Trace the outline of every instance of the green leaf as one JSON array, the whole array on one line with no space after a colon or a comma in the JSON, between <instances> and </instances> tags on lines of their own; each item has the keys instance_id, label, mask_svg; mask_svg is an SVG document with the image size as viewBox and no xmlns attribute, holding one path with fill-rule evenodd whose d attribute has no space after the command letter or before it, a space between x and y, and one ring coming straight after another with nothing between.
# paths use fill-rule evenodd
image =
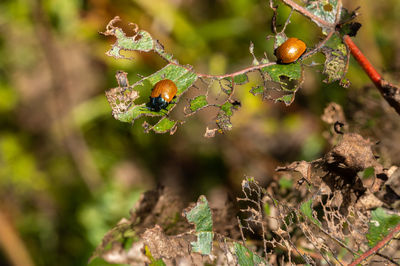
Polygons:
<instances>
[{"instance_id":1,"label":"green leaf","mask_svg":"<svg viewBox=\"0 0 400 266\"><path fill-rule=\"evenodd\" d=\"M194 73L183 67L172 64L168 64L164 68L150 76L146 77L130 86L126 80L126 87L120 87L112 89L107 92L107 99L113 110L113 114L116 119L125 122L132 122L142 116L165 116L175 105L174 101L168 105L167 110L160 110L159 112L155 112L146 107L147 100L146 96L146 102L135 105L135 100L140 99L139 95L144 94L149 95L154 85L159 81L163 79L169 79L175 82L178 88L177 99L183 93L196 81L197 77Z\"/></svg>"},{"instance_id":2,"label":"green leaf","mask_svg":"<svg viewBox=\"0 0 400 266\"><path fill-rule=\"evenodd\" d=\"M211 232L212 230L212 218L211 211L209 207L208 202L205 196L201 195L203 196L200 196L195 207L190 210L190 211L185 213L186 218L189 222L194 224L196 229L196 232L205 232L203 231Z\"/></svg>"},{"instance_id":3,"label":"green leaf","mask_svg":"<svg viewBox=\"0 0 400 266\"><path fill-rule=\"evenodd\" d=\"M190 101L190 110L193 112L206 106L207 106L208 102L207 101L206 95L201 95L194 98Z\"/></svg>"},{"instance_id":4,"label":"green leaf","mask_svg":"<svg viewBox=\"0 0 400 266\"><path fill-rule=\"evenodd\" d=\"M244 246L240 244L235 242L234 245L235 253L237 257L239 266L247 266L260 265L261 263L266 264L265 260L256 254L255 254L247 248Z\"/></svg>"},{"instance_id":5,"label":"green leaf","mask_svg":"<svg viewBox=\"0 0 400 266\"><path fill-rule=\"evenodd\" d=\"M324 65L323 73L329 76L323 81L328 83L333 82L339 80L343 80L346 72L347 57L347 53L346 46L342 42L341 38L335 33L326 43L322 50L326 58ZM341 83L345 84L345 80Z\"/></svg>"},{"instance_id":6,"label":"green leaf","mask_svg":"<svg viewBox=\"0 0 400 266\"><path fill-rule=\"evenodd\" d=\"M164 117L152 128L154 132L159 133L164 133L173 130L174 127L176 126L177 122L169 119L170 118Z\"/></svg>"},{"instance_id":7,"label":"green leaf","mask_svg":"<svg viewBox=\"0 0 400 266\"><path fill-rule=\"evenodd\" d=\"M400 223L400 216L393 214L389 214L382 208L378 208L371 212L371 219L369 223L369 231L366 236L368 240L368 245L371 247L375 246L378 242L382 240L390 231L390 230L396 226Z\"/></svg>"},{"instance_id":8,"label":"green leaf","mask_svg":"<svg viewBox=\"0 0 400 266\"><path fill-rule=\"evenodd\" d=\"M278 33L275 37L275 47L279 47L282 44L288 39L286 35L287 34L285 34L282 32Z\"/></svg>"},{"instance_id":9,"label":"green leaf","mask_svg":"<svg viewBox=\"0 0 400 266\"><path fill-rule=\"evenodd\" d=\"M288 106L293 102L295 98L295 94L289 94L285 95L274 100L277 102L284 102L286 106Z\"/></svg>"},{"instance_id":10,"label":"green leaf","mask_svg":"<svg viewBox=\"0 0 400 266\"><path fill-rule=\"evenodd\" d=\"M366 179L371 177L374 176L375 171L373 167L369 167L365 169L364 170L362 173L362 178Z\"/></svg>"},{"instance_id":11,"label":"green leaf","mask_svg":"<svg viewBox=\"0 0 400 266\"><path fill-rule=\"evenodd\" d=\"M219 111L215 121L221 133L222 132L226 132L232 129L233 127L232 123L231 123L230 119L233 114L233 110L237 109L240 105L235 105L229 102L226 102L220 106L220 111Z\"/></svg>"},{"instance_id":12,"label":"green leaf","mask_svg":"<svg viewBox=\"0 0 400 266\"><path fill-rule=\"evenodd\" d=\"M279 186L285 189L288 189L292 188L293 184L293 180L284 178L280 178L282 179L279 179Z\"/></svg>"},{"instance_id":13,"label":"green leaf","mask_svg":"<svg viewBox=\"0 0 400 266\"><path fill-rule=\"evenodd\" d=\"M250 89L250 93L251 93L255 96L259 94L263 94L264 92L264 87L262 86L255 86L257 87L252 87L251 91Z\"/></svg>"},{"instance_id":14,"label":"green leaf","mask_svg":"<svg viewBox=\"0 0 400 266\"><path fill-rule=\"evenodd\" d=\"M297 63L287 64L277 64L269 66L262 68L262 71L268 73L272 81L280 83L280 84L284 84L281 80L281 76L285 76L289 78L289 80L293 80L300 79L301 77L301 73L302 69L300 64L298 61Z\"/></svg>"},{"instance_id":15,"label":"green leaf","mask_svg":"<svg viewBox=\"0 0 400 266\"><path fill-rule=\"evenodd\" d=\"M221 106L221 110L228 116L232 116L233 114L232 109L233 105L231 103L227 102L222 105Z\"/></svg>"},{"instance_id":16,"label":"green leaf","mask_svg":"<svg viewBox=\"0 0 400 266\"><path fill-rule=\"evenodd\" d=\"M212 231L212 218L211 211L208 204L206 197L202 195L199 198L195 207L194 207L189 211L184 213L187 220L195 225L195 227L197 238L197 242L191 242L192 247L194 252L198 252L202 254L210 254L212 249L212 241L214 235Z\"/></svg>"},{"instance_id":17,"label":"green leaf","mask_svg":"<svg viewBox=\"0 0 400 266\"><path fill-rule=\"evenodd\" d=\"M150 251L147 245L145 247L145 255L150 259L150 263L149 266L164 266L166 265L162 259L155 260Z\"/></svg>"},{"instance_id":18,"label":"green leaf","mask_svg":"<svg viewBox=\"0 0 400 266\"><path fill-rule=\"evenodd\" d=\"M301 204L300 209L301 212L311 221L315 224L320 227L322 226L320 222L316 219L314 218L313 214L312 203L312 199L311 199Z\"/></svg>"},{"instance_id":19,"label":"green leaf","mask_svg":"<svg viewBox=\"0 0 400 266\"><path fill-rule=\"evenodd\" d=\"M241 75L234 76L234 83L241 85L242 85L248 82L248 78L247 74L239 74Z\"/></svg>"},{"instance_id":20,"label":"green leaf","mask_svg":"<svg viewBox=\"0 0 400 266\"><path fill-rule=\"evenodd\" d=\"M154 41L150 34L143 30L139 30L135 29L135 36L127 36L121 28L114 26L114 23L120 21L119 17L116 17L112 20L111 20L107 26L107 30L102 34L109 36L115 36L117 39L110 50L106 54L115 58L120 59L118 58L129 59L122 55L121 56L121 51L125 50L126 51L133 51L148 52L153 50L154 45Z\"/></svg>"},{"instance_id":21,"label":"green leaf","mask_svg":"<svg viewBox=\"0 0 400 266\"><path fill-rule=\"evenodd\" d=\"M211 254L213 237L213 232L200 232L196 234L197 236L197 242L191 242L193 251L196 252L203 254Z\"/></svg>"},{"instance_id":22,"label":"green leaf","mask_svg":"<svg viewBox=\"0 0 400 266\"><path fill-rule=\"evenodd\" d=\"M317 0L312 0L307 2L306 9L318 17L322 20L333 25L335 24L335 22L337 11L337 7L338 1L336 0L327 0L323 1ZM322 28L324 34L328 34L326 33L331 29L317 20L311 19L312 21Z\"/></svg>"},{"instance_id":23,"label":"green leaf","mask_svg":"<svg viewBox=\"0 0 400 266\"><path fill-rule=\"evenodd\" d=\"M269 204L267 203L265 203L263 207L264 207L264 213L269 216L270 214L271 216L271 208Z\"/></svg>"}]
</instances>

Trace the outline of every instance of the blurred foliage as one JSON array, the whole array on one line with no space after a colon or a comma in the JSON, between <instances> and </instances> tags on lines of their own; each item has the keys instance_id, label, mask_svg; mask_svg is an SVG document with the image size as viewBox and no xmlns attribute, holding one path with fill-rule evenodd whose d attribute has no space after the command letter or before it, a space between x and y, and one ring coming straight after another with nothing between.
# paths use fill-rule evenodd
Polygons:
<instances>
[{"instance_id":1,"label":"blurred foliage","mask_svg":"<svg viewBox=\"0 0 400 266\"><path fill-rule=\"evenodd\" d=\"M155 56L133 53L135 63L106 57L104 52L108 50L112 41L98 34L116 14L125 22L135 22L165 44L166 51L172 51L182 64L190 63L200 72L218 74L232 71L251 64L252 58L248 51L250 40L254 43L255 54L273 56L273 43L264 39L271 34L270 23L272 14L267 2L243 0L204 1L156 0L83 0L1 0L0 6L0 210L17 229L24 245L36 265L84 265L105 232L123 217L129 216L128 209L134 206L141 192L160 183L173 186L185 192L188 201L196 199L199 194L212 194L212 190L223 185L234 194L240 189L238 185L245 174L258 177L261 183L269 182L276 165L296 159L315 159L322 153L326 144L321 134L323 128L318 118L327 102L336 101L351 112L356 105L347 105L349 92L336 84L322 84L323 77L316 73L310 73L291 108L264 102L248 93L252 86L251 82L240 87L241 109L232 120L236 128L227 135L205 140L202 136L205 121L212 113L200 113L195 121L190 121L172 137L144 134L140 125L130 126L114 120L104 95L105 90L116 86L114 75L117 69L146 76L165 65ZM399 21L400 3L395 0L377 2L369 1L349 3L353 6L362 5L360 19L363 26L356 41L378 67L383 70L389 79L398 78L399 66L400 37L396 32ZM322 36L317 28L298 14L294 14L286 32L287 36L296 36L311 46ZM352 60L348 76L355 99L364 93L380 99L362 88L370 84L362 70ZM286 6L279 5L277 25L283 25L290 11ZM375 110L375 116L369 116L368 125L375 125L382 114ZM13 264L1 248L0 259L2 265ZM364 119L359 119L360 127L368 131L367 123L361 124ZM129 79L132 83L140 78L131 73ZM128 25L122 24L123 28L128 32Z\"/></svg>"}]
</instances>

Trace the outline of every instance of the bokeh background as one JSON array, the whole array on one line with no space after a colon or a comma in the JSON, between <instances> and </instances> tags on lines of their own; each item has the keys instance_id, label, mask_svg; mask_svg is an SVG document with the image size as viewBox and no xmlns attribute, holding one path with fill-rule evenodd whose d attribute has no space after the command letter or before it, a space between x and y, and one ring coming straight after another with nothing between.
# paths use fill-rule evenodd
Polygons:
<instances>
[{"instance_id":1,"label":"bokeh background","mask_svg":"<svg viewBox=\"0 0 400 266\"><path fill-rule=\"evenodd\" d=\"M270 23L272 14L267 1L240 0L1 0L0 5L0 265L84 265L106 232L122 218L127 216L142 192L161 184L174 187L182 193L182 200L190 202L203 193L212 200L227 194L233 196L239 192L241 181L245 175L253 176L264 185L272 181L275 167L296 160L310 160L318 158L329 146L323 135L327 128L319 119L326 104L332 101L342 104L354 128L360 133L381 141L380 152L384 163L399 163L398 148L393 150L393 139L399 139L399 122L396 115L382 100L360 68L352 59L347 78L353 83L348 90L336 84L325 84L321 74L322 65L307 69L306 80L291 107L264 101L248 93L253 83L241 87L236 96L243 106L233 117L234 130L211 139L202 138L207 124L213 118L206 112L199 113L178 129L175 135L144 134L141 122L130 125L114 120L104 94L107 89L118 86L114 76L117 70L128 71L131 82L138 79L137 74L148 75L163 67L165 63L153 54L132 54L135 60L115 60L104 55L114 40L99 34L114 16L119 15L123 21L118 25L129 31L128 22L134 22L159 40L183 64L191 64L199 72L215 74L227 73L250 65L252 60L249 50L250 41L254 42L256 55L261 57L265 51L273 61L273 42L265 39L272 33ZM358 20L363 25L355 41L387 79L397 83L400 76L400 4L399 0L379 1L344 1L351 10L360 5ZM311 47L322 38L318 28L296 13L285 34L301 38ZM290 11L287 7L279 6L278 24L283 25ZM323 63L321 55L306 62Z\"/></svg>"}]
</instances>

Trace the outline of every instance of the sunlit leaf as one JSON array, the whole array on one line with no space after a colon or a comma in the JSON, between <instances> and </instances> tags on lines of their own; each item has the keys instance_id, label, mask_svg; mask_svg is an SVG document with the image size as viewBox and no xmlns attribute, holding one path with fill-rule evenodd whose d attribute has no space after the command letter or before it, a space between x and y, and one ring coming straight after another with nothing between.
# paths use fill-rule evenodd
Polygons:
<instances>
[{"instance_id":1,"label":"sunlit leaf","mask_svg":"<svg viewBox=\"0 0 400 266\"><path fill-rule=\"evenodd\" d=\"M214 236L213 232L200 232L198 233L197 234L197 238L198 238L196 242L191 242L193 251L196 252L207 255L207 254L211 254L212 248L212 241Z\"/></svg>"},{"instance_id":2,"label":"sunlit leaf","mask_svg":"<svg viewBox=\"0 0 400 266\"><path fill-rule=\"evenodd\" d=\"M293 94L287 94L289 95L285 95L276 99L277 102L284 102L287 106L291 104L294 100L295 99L295 95Z\"/></svg>"},{"instance_id":3,"label":"sunlit leaf","mask_svg":"<svg viewBox=\"0 0 400 266\"><path fill-rule=\"evenodd\" d=\"M272 81L277 82L282 84L281 77L284 76L288 77L291 80L301 79L301 67L300 63L296 62L298 63L286 64L276 64L262 68L262 71L268 73Z\"/></svg>"},{"instance_id":4,"label":"sunlit leaf","mask_svg":"<svg viewBox=\"0 0 400 266\"><path fill-rule=\"evenodd\" d=\"M393 228L400 223L400 216L395 214L389 214L382 208L378 208L371 212L371 219L369 223L369 230L366 236L368 240L368 245L371 247L375 246L378 242L382 240L390 231Z\"/></svg>"},{"instance_id":5,"label":"sunlit leaf","mask_svg":"<svg viewBox=\"0 0 400 266\"><path fill-rule=\"evenodd\" d=\"M110 22L107 26L107 30L102 34L107 35L114 35L117 39L110 50L107 53L107 55L117 58L121 58L128 59L123 55L121 55L121 51L125 50L126 51L138 51L147 52L153 49L154 45L154 41L149 33L143 30L134 29L135 35L133 36L127 36L124 31L120 28L113 25L120 20L118 16L112 20Z\"/></svg>"},{"instance_id":6,"label":"sunlit leaf","mask_svg":"<svg viewBox=\"0 0 400 266\"><path fill-rule=\"evenodd\" d=\"M347 57L348 55L346 47L342 42L339 36L335 34L328 41L325 45L322 50L326 58L323 73L329 76L323 81L330 83L339 80L343 80L343 85L347 84L345 80L344 81L344 76L347 70Z\"/></svg>"},{"instance_id":7,"label":"sunlit leaf","mask_svg":"<svg viewBox=\"0 0 400 266\"><path fill-rule=\"evenodd\" d=\"M235 254L236 254L238 260L238 264L241 266L248 266L259 265L261 264L266 265L266 264L265 260L261 258L261 257L254 253L244 246L238 243L234 243Z\"/></svg>"},{"instance_id":8,"label":"sunlit leaf","mask_svg":"<svg viewBox=\"0 0 400 266\"><path fill-rule=\"evenodd\" d=\"M233 105L231 103L227 102L225 103L221 106L221 110L228 116L232 116L233 112L232 111Z\"/></svg>"},{"instance_id":9,"label":"sunlit leaf","mask_svg":"<svg viewBox=\"0 0 400 266\"><path fill-rule=\"evenodd\" d=\"M211 211L209 207L208 202L205 196L200 196L195 207L194 207L189 211L184 213L187 219L187 220L195 225L196 232L205 232L203 231L211 232L212 230L212 218Z\"/></svg>"},{"instance_id":10,"label":"sunlit leaf","mask_svg":"<svg viewBox=\"0 0 400 266\"><path fill-rule=\"evenodd\" d=\"M170 118L164 117L152 128L156 133L164 133L170 131L176 126L177 122L169 119Z\"/></svg>"},{"instance_id":11,"label":"sunlit leaf","mask_svg":"<svg viewBox=\"0 0 400 266\"><path fill-rule=\"evenodd\" d=\"M306 9L319 18L324 21L334 26L336 19L338 7L337 8L338 2L339 1L335 0L326 0L322 1L318 0L307 1ZM322 23L318 20L314 19L311 20L323 29L324 34L325 34L331 29L327 25ZM338 11L341 12L341 6Z\"/></svg>"},{"instance_id":12,"label":"sunlit leaf","mask_svg":"<svg viewBox=\"0 0 400 266\"><path fill-rule=\"evenodd\" d=\"M212 231L212 218L211 211L209 207L207 199L203 196L200 196L197 203L195 207L194 207L189 211L185 212L185 216L189 222L194 224L196 232L197 238L197 242L191 242L193 251L198 252L202 254L210 254L212 249L213 232Z\"/></svg>"},{"instance_id":13,"label":"sunlit leaf","mask_svg":"<svg viewBox=\"0 0 400 266\"><path fill-rule=\"evenodd\" d=\"M195 111L202 108L208 104L207 99L205 95L201 95L194 98L195 99L190 100L190 109L191 111Z\"/></svg>"},{"instance_id":14,"label":"sunlit leaf","mask_svg":"<svg viewBox=\"0 0 400 266\"><path fill-rule=\"evenodd\" d=\"M179 96L183 93L196 81L197 77L194 73L183 67L172 64L169 64L159 71L150 76L146 77L132 85L130 85L125 74L117 73L117 80L121 83L119 87L110 90L106 92L107 98L112 108L113 116L117 119L123 122L133 122L138 118L144 116L164 116L172 109L173 109L179 99ZM147 98L155 84L162 79L169 79L175 82L178 89L177 98L170 103L165 110L161 110L157 112L151 110L146 106L148 102ZM167 132L165 131L169 126L170 130L174 126L171 121L167 123L167 119L155 128L159 132ZM146 102L135 104L136 99L142 99L141 94L147 95L145 96Z\"/></svg>"},{"instance_id":15,"label":"sunlit leaf","mask_svg":"<svg viewBox=\"0 0 400 266\"><path fill-rule=\"evenodd\" d=\"M248 82L248 78L247 74L242 74L234 76L234 82L237 84L242 85Z\"/></svg>"}]
</instances>

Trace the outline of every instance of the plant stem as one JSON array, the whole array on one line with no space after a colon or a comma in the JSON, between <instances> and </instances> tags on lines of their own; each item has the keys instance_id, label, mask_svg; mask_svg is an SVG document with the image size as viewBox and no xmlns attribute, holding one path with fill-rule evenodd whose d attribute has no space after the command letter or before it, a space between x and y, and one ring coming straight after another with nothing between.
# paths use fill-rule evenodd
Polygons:
<instances>
[{"instance_id":1,"label":"plant stem","mask_svg":"<svg viewBox=\"0 0 400 266\"><path fill-rule=\"evenodd\" d=\"M344 43L347 45L351 53L370 78L385 99L396 111L400 116L400 87L385 81L377 71L360 50L347 34L343 38Z\"/></svg>"},{"instance_id":2,"label":"plant stem","mask_svg":"<svg viewBox=\"0 0 400 266\"><path fill-rule=\"evenodd\" d=\"M380 86L380 82L382 78L381 76L365 56L347 34L343 38L345 43L348 47L349 48L351 53L357 61L377 87Z\"/></svg>"},{"instance_id":3,"label":"plant stem","mask_svg":"<svg viewBox=\"0 0 400 266\"><path fill-rule=\"evenodd\" d=\"M373 247L366 252L362 254L359 258L353 261L349 266L354 266L360 263L366 259L370 256L377 253L377 252L391 241L400 231L400 224L398 224L390 233Z\"/></svg>"}]
</instances>

